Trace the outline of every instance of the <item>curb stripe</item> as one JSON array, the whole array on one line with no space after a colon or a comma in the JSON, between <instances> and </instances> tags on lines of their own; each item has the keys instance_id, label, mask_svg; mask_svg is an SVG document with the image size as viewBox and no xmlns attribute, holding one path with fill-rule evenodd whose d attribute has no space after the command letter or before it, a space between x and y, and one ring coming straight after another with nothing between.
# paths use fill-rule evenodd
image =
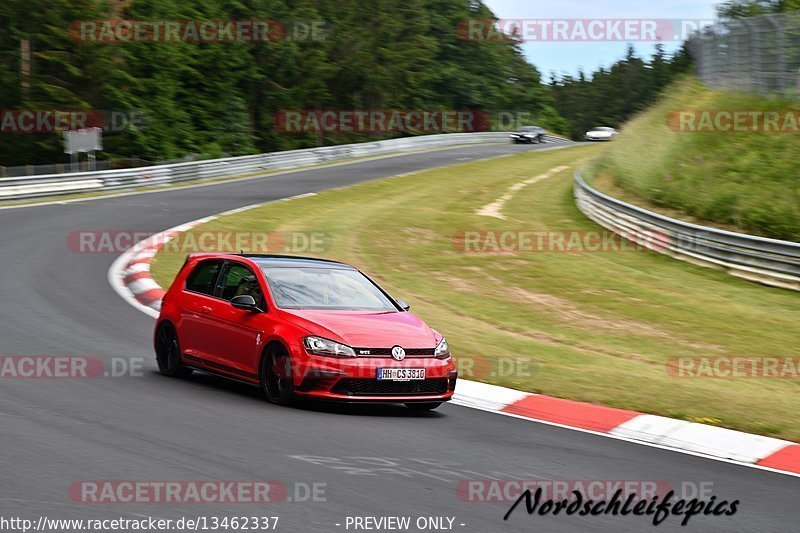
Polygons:
<instances>
[{"instance_id":1,"label":"curb stripe","mask_svg":"<svg viewBox=\"0 0 800 533\"><path fill-rule=\"evenodd\" d=\"M138 272L129 273L124 275L124 284L129 285L133 282L140 279L150 279L149 271L142 271ZM139 265L144 265L149 266L149 263L139 263Z\"/></svg>"},{"instance_id":2,"label":"curb stripe","mask_svg":"<svg viewBox=\"0 0 800 533\"><path fill-rule=\"evenodd\" d=\"M797 473L800 474L800 445L793 444L775 452L772 454L757 462L758 465L779 470Z\"/></svg>"},{"instance_id":3,"label":"curb stripe","mask_svg":"<svg viewBox=\"0 0 800 533\"><path fill-rule=\"evenodd\" d=\"M164 296L166 292L160 287L158 287L139 294L135 295L135 298L141 303L145 305L150 305L155 308L152 304L159 303L158 308L160 308L160 303Z\"/></svg>"},{"instance_id":4,"label":"curb stripe","mask_svg":"<svg viewBox=\"0 0 800 533\"><path fill-rule=\"evenodd\" d=\"M616 427L640 415L636 412L540 395L531 395L503 408L502 411L534 419L595 431L607 433Z\"/></svg>"},{"instance_id":5,"label":"curb stripe","mask_svg":"<svg viewBox=\"0 0 800 533\"><path fill-rule=\"evenodd\" d=\"M147 277L137 279L127 284L127 288L134 296L150 291L154 289L162 289L151 277L147 276Z\"/></svg>"}]
</instances>

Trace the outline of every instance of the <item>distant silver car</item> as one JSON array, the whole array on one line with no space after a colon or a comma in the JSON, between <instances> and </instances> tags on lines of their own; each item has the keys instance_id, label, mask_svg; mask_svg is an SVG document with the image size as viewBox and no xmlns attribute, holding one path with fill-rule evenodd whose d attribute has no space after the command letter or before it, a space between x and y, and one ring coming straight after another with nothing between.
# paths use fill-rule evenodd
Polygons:
<instances>
[{"instance_id":1,"label":"distant silver car","mask_svg":"<svg viewBox=\"0 0 800 533\"><path fill-rule=\"evenodd\" d=\"M512 143L540 143L544 142L545 132L543 128L535 126L524 126L517 131L509 135Z\"/></svg>"},{"instance_id":2,"label":"distant silver car","mask_svg":"<svg viewBox=\"0 0 800 533\"><path fill-rule=\"evenodd\" d=\"M591 141L607 141L614 140L619 133L613 128L609 127L597 127L585 133L586 140Z\"/></svg>"}]
</instances>

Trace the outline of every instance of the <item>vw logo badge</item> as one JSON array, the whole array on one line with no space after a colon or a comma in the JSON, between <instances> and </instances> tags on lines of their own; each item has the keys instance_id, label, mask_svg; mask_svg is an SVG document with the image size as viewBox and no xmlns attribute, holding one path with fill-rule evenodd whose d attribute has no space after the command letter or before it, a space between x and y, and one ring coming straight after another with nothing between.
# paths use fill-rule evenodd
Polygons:
<instances>
[{"instance_id":1,"label":"vw logo badge","mask_svg":"<svg viewBox=\"0 0 800 533\"><path fill-rule=\"evenodd\" d=\"M391 355L395 360L400 361L404 359L406 354L403 348L399 346L394 346L392 349Z\"/></svg>"}]
</instances>

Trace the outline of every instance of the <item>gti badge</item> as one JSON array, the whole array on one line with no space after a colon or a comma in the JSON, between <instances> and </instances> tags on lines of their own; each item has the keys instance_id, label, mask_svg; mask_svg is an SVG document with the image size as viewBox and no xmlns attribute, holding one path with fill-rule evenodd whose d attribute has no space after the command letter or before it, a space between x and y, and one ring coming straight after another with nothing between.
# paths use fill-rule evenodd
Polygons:
<instances>
[{"instance_id":1,"label":"gti badge","mask_svg":"<svg viewBox=\"0 0 800 533\"><path fill-rule=\"evenodd\" d=\"M404 359L406 354L403 348L399 346L394 346L392 349L391 355L395 360L400 361Z\"/></svg>"}]
</instances>

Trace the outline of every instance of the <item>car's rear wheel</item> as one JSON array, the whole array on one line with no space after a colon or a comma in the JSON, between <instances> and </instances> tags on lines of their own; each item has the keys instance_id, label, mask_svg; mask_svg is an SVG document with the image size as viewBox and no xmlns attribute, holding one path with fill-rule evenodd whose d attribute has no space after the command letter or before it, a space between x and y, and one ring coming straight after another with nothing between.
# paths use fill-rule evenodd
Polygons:
<instances>
[{"instance_id":1,"label":"car's rear wheel","mask_svg":"<svg viewBox=\"0 0 800 533\"><path fill-rule=\"evenodd\" d=\"M289 405L294 399L294 386L291 360L287 352L281 347L275 347L267 351L262 360L260 375L261 387L267 400L273 403L281 405Z\"/></svg>"},{"instance_id":2,"label":"car's rear wheel","mask_svg":"<svg viewBox=\"0 0 800 533\"><path fill-rule=\"evenodd\" d=\"M172 325L168 323L164 323L159 328L156 335L156 357L159 370L161 374L171 377L186 377L192 373L192 369L182 365L180 358L180 345L178 340L177 333Z\"/></svg>"},{"instance_id":3,"label":"car's rear wheel","mask_svg":"<svg viewBox=\"0 0 800 533\"><path fill-rule=\"evenodd\" d=\"M420 403L405 403L405 405L408 409L419 412L428 411L434 410L440 406L444 402L422 402Z\"/></svg>"}]
</instances>

